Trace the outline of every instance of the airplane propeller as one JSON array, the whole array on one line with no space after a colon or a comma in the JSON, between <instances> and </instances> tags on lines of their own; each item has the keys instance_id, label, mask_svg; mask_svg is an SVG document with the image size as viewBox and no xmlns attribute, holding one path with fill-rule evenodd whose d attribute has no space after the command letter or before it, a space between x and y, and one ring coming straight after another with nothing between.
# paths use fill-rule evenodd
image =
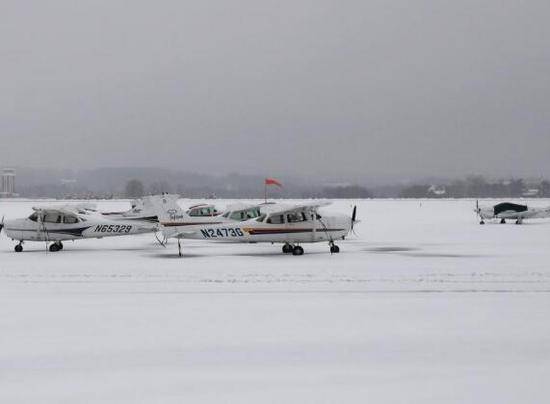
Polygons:
<instances>
[{"instance_id":1,"label":"airplane propeller","mask_svg":"<svg viewBox=\"0 0 550 404\"><path fill-rule=\"evenodd\" d=\"M476 200L475 210L474 210L480 221L480 224L484 224L484 219L481 213L481 209L479 205L479 200Z\"/></svg>"},{"instance_id":2,"label":"airplane propeller","mask_svg":"<svg viewBox=\"0 0 550 404\"><path fill-rule=\"evenodd\" d=\"M353 208L351 218L351 224L350 231L355 235L357 235L354 230L354 227L355 223L360 222L356 219L357 215L357 208L356 204Z\"/></svg>"}]
</instances>

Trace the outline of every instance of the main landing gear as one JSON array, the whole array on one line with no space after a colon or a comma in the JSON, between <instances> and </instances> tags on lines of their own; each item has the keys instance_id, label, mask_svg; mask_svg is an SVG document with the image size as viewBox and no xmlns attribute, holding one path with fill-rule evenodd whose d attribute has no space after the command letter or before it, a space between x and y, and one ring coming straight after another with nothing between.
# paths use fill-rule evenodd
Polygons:
<instances>
[{"instance_id":1,"label":"main landing gear","mask_svg":"<svg viewBox=\"0 0 550 404\"><path fill-rule=\"evenodd\" d=\"M502 218L500 222L500 224L506 224L506 219Z\"/></svg>"},{"instance_id":2,"label":"main landing gear","mask_svg":"<svg viewBox=\"0 0 550 404\"><path fill-rule=\"evenodd\" d=\"M330 241L329 244L331 254L338 253L340 252L340 250L338 246L332 241Z\"/></svg>"},{"instance_id":3,"label":"main landing gear","mask_svg":"<svg viewBox=\"0 0 550 404\"><path fill-rule=\"evenodd\" d=\"M300 246L294 246L292 251L292 255L299 256L304 254L304 249Z\"/></svg>"},{"instance_id":4,"label":"main landing gear","mask_svg":"<svg viewBox=\"0 0 550 404\"><path fill-rule=\"evenodd\" d=\"M297 246L290 245L292 244L285 243L282 248L282 252L285 254L291 254L297 256L302 255L304 254L304 250L301 246L295 245Z\"/></svg>"},{"instance_id":5,"label":"main landing gear","mask_svg":"<svg viewBox=\"0 0 550 404\"><path fill-rule=\"evenodd\" d=\"M59 251L63 249L63 245L61 241L59 241L54 243L49 246L49 251L51 252L55 252Z\"/></svg>"},{"instance_id":6,"label":"main landing gear","mask_svg":"<svg viewBox=\"0 0 550 404\"><path fill-rule=\"evenodd\" d=\"M16 253L17 252L22 252L23 250L22 242L18 242L20 243L16 245L14 249Z\"/></svg>"}]
</instances>

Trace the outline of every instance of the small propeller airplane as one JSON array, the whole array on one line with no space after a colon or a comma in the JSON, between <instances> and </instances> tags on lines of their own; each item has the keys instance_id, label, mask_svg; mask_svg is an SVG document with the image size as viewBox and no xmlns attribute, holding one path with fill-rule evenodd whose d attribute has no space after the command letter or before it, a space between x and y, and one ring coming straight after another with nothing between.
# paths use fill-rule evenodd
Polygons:
<instances>
[{"instance_id":1,"label":"small propeller airplane","mask_svg":"<svg viewBox=\"0 0 550 404\"><path fill-rule=\"evenodd\" d=\"M7 236L13 240L19 242L15 247L15 252L21 252L25 241L53 242L49 245L49 251L56 252L63 249L63 241L71 240L142 234L147 233L155 233L159 228L159 224L141 220L135 220L131 217L126 217L121 213L120 217L112 218L99 213L91 211L89 207L67 205L58 207L33 207L33 212L29 217L5 221L2 219L0 230L4 229Z\"/></svg>"},{"instance_id":2,"label":"small propeller airplane","mask_svg":"<svg viewBox=\"0 0 550 404\"><path fill-rule=\"evenodd\" d=\"M159 223L159 220L156 211L157 200L160 198L164 198L167 209L179 209L178 200L180 195L174 194L163 194L159 195L153 195L145 196L139 199L133 200L131 203L132 208L128 211L116 212L98 212L103 216L109 219L118 220L127 220L141 222ZM98 211L95 209L88 209L94 212Z\"/></svg>"},{"instance_id":3,"label":"small propeller airplane","mask_svg":"<svg viewBox=\"0 0 550 404\"><path fill-rule=\"evenodd\" d=\"M197 222L193 223L174 220L174 215L163 209L161 204L157 212L165 238L177 238L179 254L182 257L181 244L181 239L196 239L226 242L256 243L260 242L279 243L283 244L282 250L284 254L303 255L305 250L299 244L327 241L329 245L331 253L338 253L341 249L334 243L338 240L344 239L358 221L356 217L357 210L354 206L351 216L341 215L321 215L318 211L319 207L327 206L331 202L314 202L294 205L270 204L230 206L226 212L212 220L201 223Z\"/></svg>"},{"instance_id":4,"label":"small propeller airplane","mask_svg":"<svg viewBox=\"0 0 550 404\"><path fill-rule=\"evenodd\" d=\"M480 207L479 201L476 201L476 206L474 210L477 214L480 220L481 225L485 224L485 220L491 220L500 219L500 223L504 224L508 220L515 220L515 224L522 224L524 219L531 219L550 218L550 207L542 208L535 208L525 205L508 202L503 202L490 207Z\"/></svg>"}]
</instances>

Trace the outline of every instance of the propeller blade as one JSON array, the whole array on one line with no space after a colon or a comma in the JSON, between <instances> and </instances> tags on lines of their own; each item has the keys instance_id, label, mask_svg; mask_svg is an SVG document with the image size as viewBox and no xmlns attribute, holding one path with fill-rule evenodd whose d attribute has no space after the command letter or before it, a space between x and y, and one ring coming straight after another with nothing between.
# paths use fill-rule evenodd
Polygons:
<instances>
[{"instance_id":1,"label":"propeller blade","mask_svg":"<svg viewBox=\"0 0 550 404\"><path fill-rule=\"evenodd\" d=\"M475 211L478 217L481 218L481 210L479 206L479 200L476 200L476 206Z\"/></svg>"},{"instance_id":2,"label":"propeller blade","mask_svg":"<svg viewBox=\"0 0 550 404\"><path fill-rule=\"evenodd\" d=\"M356 204L353 208L352 212L351 221L351 227L350 229L355 235L354 231L354 227L356 220L357 211L357 207Z\"/></svg>"}]
</instances>

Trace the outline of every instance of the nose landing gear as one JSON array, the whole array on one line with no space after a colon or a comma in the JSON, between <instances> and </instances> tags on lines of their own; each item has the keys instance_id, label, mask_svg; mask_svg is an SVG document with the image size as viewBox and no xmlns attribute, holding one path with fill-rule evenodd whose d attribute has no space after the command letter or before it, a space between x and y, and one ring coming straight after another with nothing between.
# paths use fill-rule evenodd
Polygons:
<instances>
[{"instance_id":1,"label":"nose landing gear","mask_svg":"<svg viewBox=\"0 0 550 404\"><path fill-rule=\"evenodd\" d=\"M49 247L49 251L51 252L55 252L59 251L63 249L63 245L61 241L53 243Z\"/></svg>"},{"instance_id":2,"label":"nose landing gear","mask_svg":"<svg viewBox=\"0 0 550 404\"><path fill-rule=\"evenodd\" d=\"M16 253L17 252L22 252L23 250L22 242L20 242L20 243L16 245L14 249Z\"/></svg>"},{"instance_id":3,"label":"nose landing gear","mask_svg":"<svg viewBox=\"0 0 550 404\"><path fill-rule=\"evenodd\" d=\"M338 246L332 241L329 242L330 250L331 254L338 253L340 252L340 250Z\"/></svg>"}]
</instances>

